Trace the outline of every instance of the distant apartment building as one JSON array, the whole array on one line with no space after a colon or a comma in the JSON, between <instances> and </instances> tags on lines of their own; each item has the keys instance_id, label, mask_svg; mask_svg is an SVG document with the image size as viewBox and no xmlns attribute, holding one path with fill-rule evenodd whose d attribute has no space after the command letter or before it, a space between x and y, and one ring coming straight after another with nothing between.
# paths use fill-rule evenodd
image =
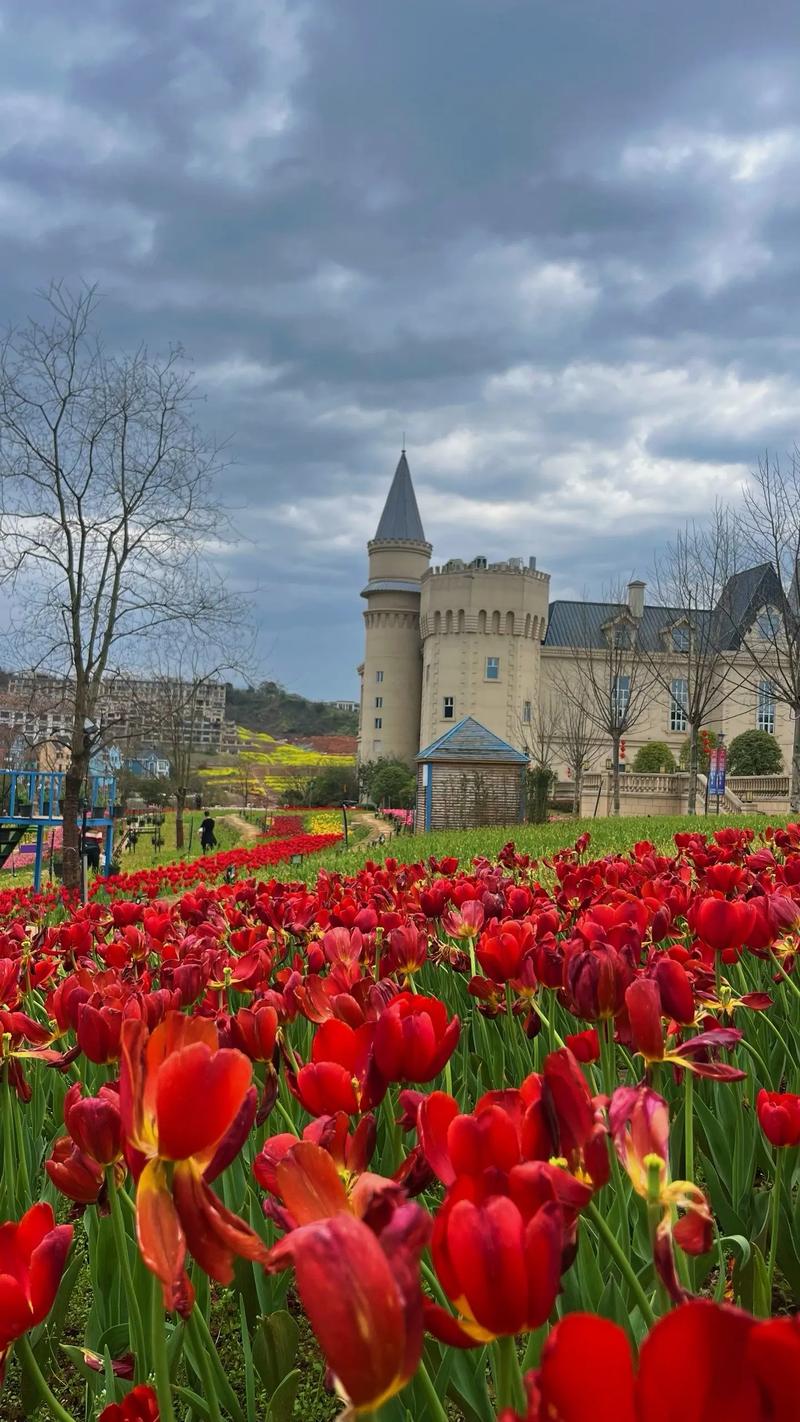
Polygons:
<instances>
[{"instance_id":1,"label":"distant apartment building","mask_svg":"<svg viewBox=\"0 0 800 1422\"><path fill-rule=\"evenodd\" d=\"M180 744L211 755L235 749L235 729L231 737L231 723L225 720L226 688L224 683L215 681L201 682L193 691L179 681L113 676L102 687L93 718L104 736L123 744L174 742L179 736ZM0 696L0 724L20 731L31 743L69 735L71 728L71 683L68 679L30 672L11 677L7 691Z\"/></svg>"}]
</instances>

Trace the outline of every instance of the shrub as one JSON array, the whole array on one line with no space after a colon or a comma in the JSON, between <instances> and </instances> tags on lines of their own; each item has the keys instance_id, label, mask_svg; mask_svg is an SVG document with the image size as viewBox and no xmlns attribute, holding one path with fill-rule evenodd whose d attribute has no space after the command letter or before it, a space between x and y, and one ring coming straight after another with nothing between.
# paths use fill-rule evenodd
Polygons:
<instances>
[{"instance_id":1,"label":"shrub","mask_svg":"<svg viewBox=\"0 0 800 1422\"><path fill-rule=\"evenodd\" d=\"M656 741L651 741L640 747L635 757L632 768L634 772L649 773L672 773L676 771L677 767L675 759L668 746L664 743Z\"/></svg>"},{"instance_id":2,"label":"shrub","mask_svg":"<svg viewBox=\"0 0 800 1422\"><path fill-rule=\"evenodd\" d=\"M728 773L736 775L767 775L779 773L782 768L782 757L779 745L773 735L765 731L753 729L736 736L729 746Z\"/></svg>"}]
</instances>

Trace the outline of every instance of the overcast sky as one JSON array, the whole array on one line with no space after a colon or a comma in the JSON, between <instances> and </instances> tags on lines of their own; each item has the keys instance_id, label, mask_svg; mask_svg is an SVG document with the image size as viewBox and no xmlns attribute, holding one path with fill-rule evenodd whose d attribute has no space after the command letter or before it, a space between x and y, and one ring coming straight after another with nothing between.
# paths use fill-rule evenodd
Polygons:
<instances>
[{"instance_id":1,"label":"overcast sky","mask_svg":"<svg viewBox=\"0 0 800 1422\"><path fill-rule=\"evenodd\" d=\"M796 0L545 0L28 0L0 0L0 288L0 316L15 321L36 308L34 293L52 277L100 283L104 331L110 345L185 345L207 398L201 418L230 445L225 487L245 535L229 574L258 589L263 673L311 696L355 696L367 538L373 534L405 433L421 515L436 558L536 554L556 597L597 591L614 573L649 575L653 553L679 522L740 485L761 448L788 449L800 430L800 20Z\"/></svg>"}]
</instances>

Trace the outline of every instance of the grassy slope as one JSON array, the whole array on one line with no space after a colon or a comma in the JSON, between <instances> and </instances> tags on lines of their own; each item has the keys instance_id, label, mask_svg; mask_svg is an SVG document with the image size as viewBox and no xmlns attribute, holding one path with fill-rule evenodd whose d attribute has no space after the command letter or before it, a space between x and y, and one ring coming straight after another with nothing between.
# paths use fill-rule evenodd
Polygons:
<instances>
[{"instance_id":1,"label":"grassy slope","mask_svg":"<svg viewBox=\"0 0 800 1422\"><path fill-rule=\"evenodd\" d=\"M652 817L586 820L561 820L542 825L514 825L505 827L439 831L420 835L401 835L390 839L387 825L387 842L382 846L373 844L345 854L340 846L304 861L303 877L311 883L321 867L352 873L369 859L377 860L391 856L408 863L434 856L455 855L466 865L477 855L493 856L511 839L520 850L537 858L572 844L579 834L587 832L591 835L591 853L598 857L615 852L624 852L639 840L651 840L662 851L670 852L673 848L673 835L680 830L695 830L710 834L717 828L727 825L762 829L769 823L785 823L778 817L736 815L724 816Z\"/></svg>"}]
</instances>

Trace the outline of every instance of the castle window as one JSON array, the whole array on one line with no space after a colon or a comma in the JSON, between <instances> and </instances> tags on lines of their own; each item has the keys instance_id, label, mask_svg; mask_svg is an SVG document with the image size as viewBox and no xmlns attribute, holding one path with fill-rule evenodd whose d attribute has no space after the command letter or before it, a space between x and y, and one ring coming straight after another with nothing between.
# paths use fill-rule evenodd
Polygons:
<instances>
[{"instance_id":1,"label":"castle window","mask_svg":"<svg viewBox=\"0 0 800 1422\"><path fill-rule=\"evenodd\" d=\"M775 701L774 688L771 682L767 680L761 680L758 686L756 726L758 730L774 734L775 728Z\"/></svg>"},{"instance_id":2,"label":"castle window","mask_svg":"<svg viewBox=\"0 0 800 1422\"><path fill-rule=\"evenodd\" d=\"M614 720L615 726L622 726L627 716L630 699L630 675L621 675L613 678L612 701Z\"/></svg>"},{"instance_id":3,"label":"castle window","mask_svg":"<svg viewBox=\"0 0 800 1422\"><path fill-rule=\"evenodd\" d=\"M425 678L426 684L430 681L430 663L427 663L425 670Z\"/></svg>"},{"instance_id":4,"label":"castle window","mask_svg":"<svg viewBox=\"0 0 800 1422\"><path fill-rule=\"evenodd\" d=\"M680 653L690 652L690 628L685 624L673 627L671 633L672 651Z\"/></svg>"},{"instance_id":5,"label":"castle window","mask_svg":"<svg viewBox=\"0 0 800 1422\"><path fill-rule=\"evenodd\" d=\"M376 683L382 683L384 679L384 674L383 670L377 670L375 675Z\"/></svg>"},{"instance_id":6,"label":"castle window","mask_svg":"<svg viewBox=\"0 0 800 1422\"><path fill-rule=\"evenodd\" d=\"M374 722L374 728L377 730L382 729L382 717L375 717Z\"/></svg>"},{"instance_id":7,"label":"castle window","mask_svg":"<svg viewBox=\"0 0 800 1422\"><path fill-rule=\"evenodd\" d=\"M686 710L688 691L688 686L686 678L676 678L671 681L670 687L671 693L670 716L670 732L685 732L687 724Z\"/></svg>"},{"instance_id":8,"label":"castle window","mask_svg":"<svg viewBox=\"0 0 800 1422\"><path fill-rule=\"evenodd\" d=\"M454 696L445 696L443 699L443 719L454 719Z\"/></svg>"},{"instance_id":9,"label":"castle window","mask_svg":"<svg viewBox=\"0 0 800 1422\"><path fill-rule=\"evenodd\" d=\"M527 700L523 702L522 720L524 724L531 724L532 709L531 700Z\"/></svg>"},{"instance_id":10,"label":"castle window","mask_svg":"<svg viewBox=\"0 0 800 1422\"><path fill-rule=\"evenodd\" d=\"M375 705L376 709L382 708L383 700L382 696L376 696L375 701Z\"/></svg>"},{"instance_id":11,"label":"castle window","mask_svg":"<svg viewBox=\"0 0 800 1422\"><path fill-rule=\"evenodd\" d=\"M500 670L500 658L491 656L486 658L486 665L485 676L487 680L499 680Z\"/></svg>"}]
</instances>

